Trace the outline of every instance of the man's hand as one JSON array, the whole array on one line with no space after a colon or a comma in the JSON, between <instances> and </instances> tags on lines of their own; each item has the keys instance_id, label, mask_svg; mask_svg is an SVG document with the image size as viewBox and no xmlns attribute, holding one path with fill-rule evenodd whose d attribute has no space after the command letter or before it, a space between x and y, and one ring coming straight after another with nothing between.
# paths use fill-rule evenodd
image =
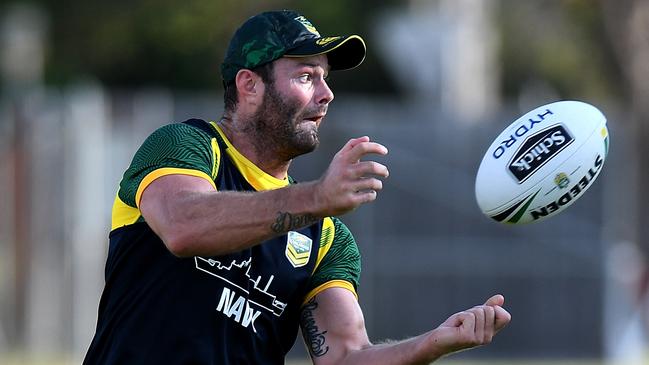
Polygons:
<instances>
[{"instance_id":1,"label":"man's hand","mask_svg":"<svg viewBox=\"0 0 649 365\"><path fill-rule=\"evenodd\" d=\"M387 178L389 173L387 167L374 161L360 161L363 156L370 154L387 155L387 148L380 144L370 141L369 137L365 136L349 140L334 157L326 172L316 183L316 201L322 216L329 216L340 215L350 211L362 204L375 200L378 191L382 189L382 182L378 177Z\"/></svg>"},{"instance_id":2,"label":"man's hand","mask_svg":"<svg viewBox=\"0 0 649 365\"><path fill-rule=\"evenodd\" d=\"M315 365L339 365L390 364L419 365L428 364L451 353L489 343L495 334L512 320L510 314L502 307L504 300L503 295L495 295L484 304L453 315L437 328L418 336L402 341L371 345L366 332L362 312L353 293L344 289L335 287L324 290L303 307L301 319L302 332Z\"/></svg>"},{"instance_id":3,"label":"man's hand","mask_svg":"<svg viewBox=\"0 0 649 365\"><path fill-rule=\"evenodd\" d=\"M511 315L501 306L505 304L503 295L495 295L487 300L485 304L457 313L448 318L442 325L428 334L428 346L437 349L435 359L451 353L490 343L495 334L497 333L511 321Z\"/></svg>"}]
</instances>

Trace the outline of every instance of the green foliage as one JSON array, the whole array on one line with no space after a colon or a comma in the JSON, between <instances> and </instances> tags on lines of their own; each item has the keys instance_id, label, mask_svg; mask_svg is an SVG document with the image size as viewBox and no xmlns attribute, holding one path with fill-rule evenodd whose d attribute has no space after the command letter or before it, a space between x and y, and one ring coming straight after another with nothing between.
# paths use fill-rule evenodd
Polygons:
<instances>
[{"instance_id":1,"label":"green foliage","mask_svg":"<svg viewBox=\"0 0 649 365\"><path fill-rule=\"evenodd\" d=\"M63 3L57 0L39 0L51 18L50 29L51 36L46 71L46 82L56 84L65 84L84 74L95 77L105 84L115 87L129 87L155 84L178 88L217 89L221 87L221 77L219 67L231 35L245 19L261 11L279 9L294 9L307 15L323 34L338 34L353 33L365 35L369 33L367 25L372 14L366 5L373 9L381 8L369 0L349 2L344 0L332 0L324 2L312 2L280 0L255 1L251 0L149 0L113 1L69 0ZM375 62L370 62L370 67L365 72L373 71L379 67ZM386 6L391 2L378 2Z\"/></svg>"},{"instance_id":2,"label":"green foliage","mask_svg":"<svg viewBox=\"0 0 649 365\"><path fill-rule=\"evenodd\" d=\"M406 0L339 0L317 1L282 0L116 0L110 1L88 0L30 0L41 5L50 17L48 53L46 63L46 82L50 84L65 84L80 77L90 76L111 87L137 87L147 85L160 85L180 89L221 89L220 64L231 35L246 18L261 11L288 8L304 13L324 35L355 33L361 35L368 41L368 55L364 64L352 73L333 73L331 81L336 91L342 90L369 93L395 93L395 88L377 55L371 27L377 14L391 7L408 5ZM500 0L495 19L500 35L500 60L502 89L505 97L515 97L536 80L542 80L564 97L605 98L621 94L620 75L608 43L599 3L587 0L533 1Z\"/></svg>"}]
</instances>

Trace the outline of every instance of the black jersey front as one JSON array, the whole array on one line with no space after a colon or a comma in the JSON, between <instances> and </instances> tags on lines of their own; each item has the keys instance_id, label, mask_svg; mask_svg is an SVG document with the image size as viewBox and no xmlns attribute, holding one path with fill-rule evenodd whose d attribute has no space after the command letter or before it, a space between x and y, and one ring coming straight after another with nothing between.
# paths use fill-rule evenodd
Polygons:
<instances>
[{"instance_id":1,"label":"black jersey front","mask_svg":"<svg viewBox=\"0 0 649 365\"><path fill-rule=\"evenodd\" d=\"M184 163L159 163L148 150L160 150L161 146L149 141L142 146L122 182L113 211L113 223L105 272L106 282L100 305L96 333L83 364L282 364L296 337L301 305L325 287L340 286L355 292L358 280L360 258L356 246L347 229L336 218L326 218L308 227L271 239L251 248L225 256L180 258L171 254L163 243L142 218L137 207L141 191L157 177L175 173L184 173L209 178L217 190L261 190L271 177L258 173L253 166L242 166L231 146L213 125L194 120L191 125L174 126L175 130L199 129L198 134L211 149L182 146ZM128 182L134 169L142 177L129 187ZM136 161L142 153L150 163L141 164ZM205 163L190 162L203 158Z\"/></svg>"}]
</instances>

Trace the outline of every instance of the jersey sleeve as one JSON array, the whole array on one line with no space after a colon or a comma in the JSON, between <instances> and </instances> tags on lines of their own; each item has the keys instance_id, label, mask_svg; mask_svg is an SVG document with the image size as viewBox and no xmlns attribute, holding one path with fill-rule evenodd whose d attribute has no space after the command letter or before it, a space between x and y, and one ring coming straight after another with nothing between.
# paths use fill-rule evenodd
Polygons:
<instances>
[{"instance_id":1,"label":"jersey sleeve","mask_svg":"<svg viewBox=\"0 0 649 365\"><path fill-rule=\"evenodd\" d=\"M304 299L303 304L307 302L325 289L333 287L341 287L350 290L357 297L357 290L359 283L361 268L361 256L354 238L348 228L338 218L325 218L317 262L309 284L308 293Z\"/></svg>"},{"instance_id":2,"label":"jersey sleeve","mask_svg":"<svg viewBox=\"0 0 649 365\"><path fill-rule=\"evenodd\" d=\"M150 135L135 154L129 167L124 174L119 188L118 197L125 204L132 207L138 207L141 194L148 185L159 177L172 174L180 174L196 176L206 179L214 186L218 160L218 146L215 140L211 139L209 135L199 129L183 123L175 123L161 127Z\"/></svg>"}]
</instances>

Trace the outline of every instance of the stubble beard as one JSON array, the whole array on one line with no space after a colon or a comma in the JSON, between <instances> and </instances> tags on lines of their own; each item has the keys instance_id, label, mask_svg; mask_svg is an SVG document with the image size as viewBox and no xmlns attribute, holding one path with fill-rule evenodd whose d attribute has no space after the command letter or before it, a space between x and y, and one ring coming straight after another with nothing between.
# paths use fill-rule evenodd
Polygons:
<instances>
[{"instance_id":1,"label":"stubble beard","mask_svg":"<svg viewBox=\"0 0 649 365\"><path fill-rule=\"evenodd\" d=\"M299 101L283 98L271 83L266 90L262 104L247 125L251 127L248 133L254 133L256 138L258 151L264 153L273 153L278 157L288 161L298 156L311 152L316 149L319 144L318 127L313 123L304 121L304 116L312 116L316 114L323 114L326 110L306 110L300 111Z\"/></svg>"}]
</instances>

